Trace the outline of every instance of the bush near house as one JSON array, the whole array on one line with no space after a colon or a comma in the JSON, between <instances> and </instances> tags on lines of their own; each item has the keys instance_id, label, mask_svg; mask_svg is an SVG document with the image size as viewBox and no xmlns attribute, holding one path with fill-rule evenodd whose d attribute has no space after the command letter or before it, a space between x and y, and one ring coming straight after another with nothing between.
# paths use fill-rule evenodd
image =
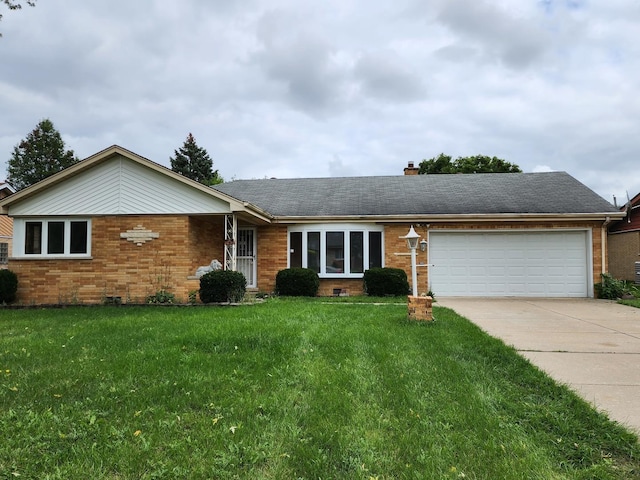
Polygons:
<instances>
[{"instance_id":1,"label":"bush near house","mask_svg":"<svg viewBox=\"0 0 640 480\"><path fill-rule=\"evenodd\" d=\"M400 296L409 294L409 286L406 273L403 269L386 267L382 268L372 268L364 272L364 291L370 296Z\"/></svg>"},{"instance_id":2,"label":"bush near house","mask_svg":"<svg viewBox=\"0 0 640 480\"><path fill-rule=\"evenodd\" d=\"M2 269L4 270L0 270L0 304L6 303L7 304L15 301L17 292L18 283L18 279L16 274L12 271L7 269Z\"/></svg>"},{"instance_id":3,"label":"bush near house","mask_svg":"<svg viewBox=\"0 0 640 480\"><path fill-rule=\"evenodd\" d=\"M315 271L307 268L290 268L279 271L276 276L276 285L275 289L277 294L283 296L294 296L315 297L318 293L320 283L318 275Z\"/></svg>"},{"instance_id":4,"label":"bush near house","mask_svg":"<svg viewBox=\"0 0 640 480\"><path fill-rule=\"evenodd\" d=\"M203 303L240 302L243 298L246 292L246 278L241 272L233 271L218 270L207 273L200 278L200 287L199 294L200 298Z\"/></svg>"},{"instance_id":5,"label":"bush near house","mask_svg":"<svg viewBox=\"0 0 640 480\"><path fill-rule=\"evenodd\" d=\"M629 286L624 281L616 279L609 274L606 273L601 275L602 282L594 284L596 294L598 298L605 299L615 300L620 298L624 295L633 293Z\"/></svg>"}]
</instances>

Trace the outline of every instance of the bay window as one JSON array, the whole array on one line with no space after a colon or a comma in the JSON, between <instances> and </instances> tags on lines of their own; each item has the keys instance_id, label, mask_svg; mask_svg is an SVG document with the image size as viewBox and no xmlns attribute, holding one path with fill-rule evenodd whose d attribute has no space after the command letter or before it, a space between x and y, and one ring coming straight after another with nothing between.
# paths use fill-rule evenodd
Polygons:
<instances>
[{"instance_id":1,"label":"bay window","mask_svg":"<svg viewBox=\"0 0 640 480\"><path fill-rule=\"evenodd\" d=\"M289 266L309 268L315 271L322 277L345 277L360 278L366 269L383 266L383 227L375 225L345 224L323 224L298 226L289 228Z\"/></svg>"},{"instance_id":2,"label":"bay window","mask_svg":"<svg viewBox=\"0 0 640 480\"><path fill-rule=\"evenodd\" d=\"M63 257L86 257L90 255L90 220L84 219L14 219L14 256Z\"/></svg>"}]
</instances>

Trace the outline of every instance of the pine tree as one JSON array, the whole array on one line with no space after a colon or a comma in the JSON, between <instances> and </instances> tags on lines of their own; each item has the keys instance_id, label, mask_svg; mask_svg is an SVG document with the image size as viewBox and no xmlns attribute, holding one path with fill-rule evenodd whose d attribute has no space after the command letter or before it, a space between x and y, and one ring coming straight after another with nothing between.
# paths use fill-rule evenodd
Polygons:
<instances>
[{"instance_id":1,"label":"pine tree","mask_svg":"<svg viewBox=\"0 0 640 480\"><path fill-rule=\"evenodd\" d=\"M8 163L8 181L18 190L25 188L58 172L80 161L71 150L65 150L65 145L60 134L49 119L44 119L14 148L13 153Z\"/></svg>"},{"instance_id":2,"label":"pine tree","mask_svg":"<svg viewBox=\"0 0 640 480\"><path fill-rule=\"evenodd\" d=\"M222 183L223 179L219 175L217 170L213 171L213 162L206 150L198 146L195 139L191 133L189 133L183 145L180 149L174 151L176 157L170 157L171 167L173 171L206 185L212 185Z\"/></svg>"}]
</instances>

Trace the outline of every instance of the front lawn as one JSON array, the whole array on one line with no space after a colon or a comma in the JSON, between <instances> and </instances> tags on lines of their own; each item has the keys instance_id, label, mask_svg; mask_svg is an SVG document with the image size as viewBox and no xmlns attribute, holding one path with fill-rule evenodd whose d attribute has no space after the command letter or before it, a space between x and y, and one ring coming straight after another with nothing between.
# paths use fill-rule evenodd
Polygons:
<instances>
[{"instance_id":1,"label":"front lawn","mask_svg":"<svg viewBox=\"0 0 640 480\"><path fill-rule=\"evenodd\" d=\"M640 449L636 437L596 412L566 388L555 383L499 341L485 335L471 323L447 309L435 307L435 324L413 323L406 320L406 305L271 299L263 304L234 307L78 307L55 310L0 310L0 478L99 479L233 479L461 479L640 479Z\"/></svg>"}]
</instances>

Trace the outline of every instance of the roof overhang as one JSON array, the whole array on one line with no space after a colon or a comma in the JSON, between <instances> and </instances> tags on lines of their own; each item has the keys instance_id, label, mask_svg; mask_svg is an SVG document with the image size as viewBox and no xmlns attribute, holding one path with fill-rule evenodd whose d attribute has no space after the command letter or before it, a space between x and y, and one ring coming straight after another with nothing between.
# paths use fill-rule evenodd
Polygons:
<instances>
[{"instance_id":1,"label":"roof overhang","mask_svg":"<svg viewBox=\"0 0 640 480\"><path fill-rule=\"evenodd\" d=\"M484 223L497 222L551 222L555 221L562 222L605 222L615 219L624 218L625 212L605 212L603 213L549 214L467 214L427 215L404 215L332 216L300 217L288 216L274 217L273 223L285 224L322 223L440 223L480 222Z\"/></svg>"},{"instance_id":2,"label":"roof overhang","mask_svg":"<svg viewBox=\"0 0 640 480\"><path fill-rule=\"evenodd\" d=\"M231 212L261 223L271 223L272 216L258 207L240 200L174 172L166 167L117 145L113 145L83 160L78 163L59 172L37 183L15 193L0 201L0 214L9 214L10 206L38 194L43 191L116 156L121 156L176 180L200 191L229 203Z\"/></svg>"}]
</instances>

